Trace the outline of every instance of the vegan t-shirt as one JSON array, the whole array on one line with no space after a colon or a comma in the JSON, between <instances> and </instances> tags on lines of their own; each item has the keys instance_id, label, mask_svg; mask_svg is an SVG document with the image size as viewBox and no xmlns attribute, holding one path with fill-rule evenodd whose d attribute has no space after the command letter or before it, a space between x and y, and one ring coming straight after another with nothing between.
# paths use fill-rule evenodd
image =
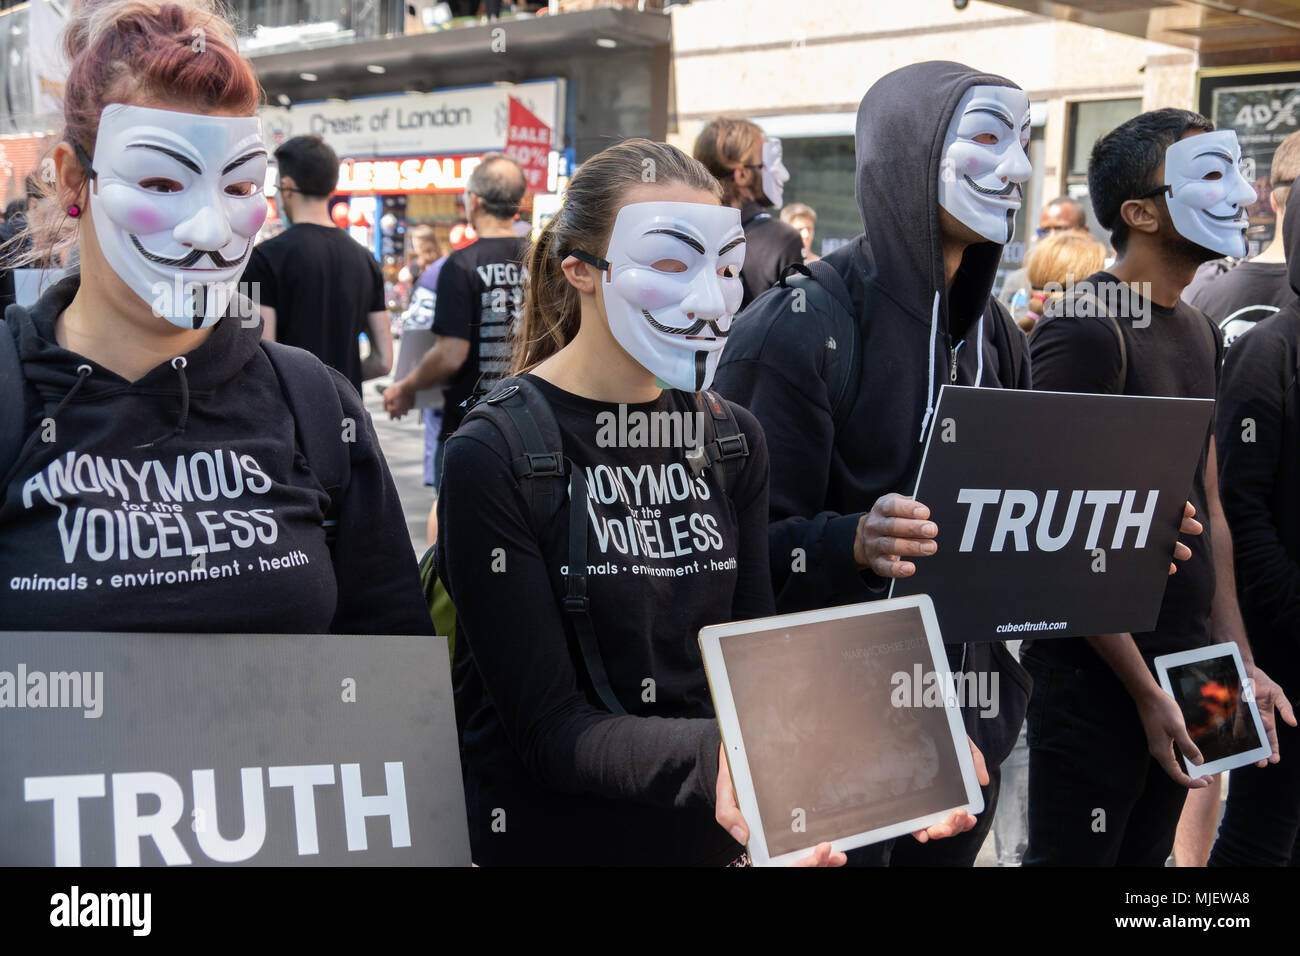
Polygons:
<instances>
[{"instance_id":1,"label":"vegan t-shirt","mask_svg":"<svg viewBox=\"0 0 1300 956\"><path fill-rule=\"evenodd\" d=\"M699 427L693 394L666 389L655 402L626 406L620 426L620 406L575 396L531 375L556 415L565 453L587 476L588 589L591 620L611 687L629 715L616 717L603 708L591 685L569 616L559 605L568 558L569 506L567 500L540 538L533 530L504 439L492 422L471 419L448 443L439 504L438 567L459 612L454 681L474 861L483 864L724 864L740 854L740 848L713 819L719 735L697 638L702 626L774 613L768 573L766 444L754 417L731 405L751 452L725 494L712 471L696 478L679 447L645 447L647 416L667 413L682 429Z\"/></svg>"},{"instance_id":2,"label":"vegan t-shirt","mask_svg":"<svg viewBox=\"0 0 1300 956\"><path fill-rule=\"evenodd\" d=\"M458 427L465 412L459 405L472 395L486 393L508 372L510 360L510 332L522 306L525 272L522 262L528 241L518 237L483 238L449 255L438 276L433 331L437 336L449 336L470 341L469 351L465 363L444 389L446 406L441 437L445 438Z\"/></svg>"}]
</instances>

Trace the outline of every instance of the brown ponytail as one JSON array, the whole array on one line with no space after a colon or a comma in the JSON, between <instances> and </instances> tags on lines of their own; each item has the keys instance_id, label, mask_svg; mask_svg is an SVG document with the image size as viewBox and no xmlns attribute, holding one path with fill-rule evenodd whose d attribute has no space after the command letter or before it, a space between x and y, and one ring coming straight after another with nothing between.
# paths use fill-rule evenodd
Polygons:
<instances>
[{"instance_id":1,"label":"brown ponytail","mask_svg":"<svg viewBox=\"0 0 1300 956\"><path fill-rule=\"evenodd\" d=\"M597 255L604 255L616 215L627 190L648 183L677 183L721 197L718 183L701 164L674 147L644 139L630 139L606 149L584 162L571 179L561 206L530 247L524 259L528 277L521 312L513 332L511 374L520 374L537 366L573 340L579 330L581 316L579 292L567 281L560 264L575 247Z\"/></svg>"}]
</instances>

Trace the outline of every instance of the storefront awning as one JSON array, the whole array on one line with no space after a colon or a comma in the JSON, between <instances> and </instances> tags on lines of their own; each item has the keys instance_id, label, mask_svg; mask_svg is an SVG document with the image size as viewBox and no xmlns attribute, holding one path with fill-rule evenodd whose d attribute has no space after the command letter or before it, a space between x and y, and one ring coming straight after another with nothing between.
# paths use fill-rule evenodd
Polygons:
<instances>
[{"instance_id":1,"label":"storefront awning","mask_svg":"<svg viewBox=\"0 0 1300 956\"><path fill-rule=\"evenodd\" d=\"M457 73L500 57L503 75L538 59L591 54L616 54L621 50L667 49L671 38L671 18L661 13L642 13L620 9L603 8L566 14L500 21L476 26L350 42L320 42L305 49L248 51L263 86L272 94L285 93L293 100L360 96L393 90L395 77L411 77L420 89L458 85ZM318 81L303 81L301 74L318 77Z\"/></svg>"},{"instance_id":2,"label":"storefront awning","mask_svg":"<svg viewBox=\"0 0 1300 956\"><path fill-rule=\"evenodd\" d=\"M1300 48L1300 0L1125 0L990 0L1002 6L1105 29L1197 51L1203 66L1249 62L1266 63L1296 59Z\"/></svg>"}]
</instances>

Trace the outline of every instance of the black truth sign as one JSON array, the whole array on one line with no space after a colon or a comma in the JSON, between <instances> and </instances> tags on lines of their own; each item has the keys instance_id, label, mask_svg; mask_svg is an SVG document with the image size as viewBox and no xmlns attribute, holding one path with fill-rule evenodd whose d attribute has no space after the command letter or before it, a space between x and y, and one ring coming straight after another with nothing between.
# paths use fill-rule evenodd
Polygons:
<instances>
[{"instance_id":1,"label":"black truth sign","mask_svg":"<svg viewBox=\"0 0 1300 956\"><path fill-rule=\"evenodd\" d=\"M915 492L939 528L938 553L914 560L918 571L910 578L896 581L890 595L930 594L946 642L1046 638L1150 630L1155 626L1184 505L1209 434L1212 400L1093 395L945 386L941 392Z\"/></svg>"}]
</instances>

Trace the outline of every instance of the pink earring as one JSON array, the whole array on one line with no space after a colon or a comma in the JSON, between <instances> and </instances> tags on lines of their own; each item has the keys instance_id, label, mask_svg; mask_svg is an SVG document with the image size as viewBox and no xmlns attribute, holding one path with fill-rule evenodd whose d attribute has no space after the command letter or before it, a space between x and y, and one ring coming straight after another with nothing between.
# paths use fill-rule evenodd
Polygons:
<instances>
[{"instance_id":1,"label":"pink earring","mask_svg":"<svg viewBox=\"0 0 1300 956\"><path fill-rule=\"evenodd\" d=\"M79 206L75 205L70 206L67 211L69 216L75 218L79 216L81 211Z\"/></svg>"}]
</instances>

